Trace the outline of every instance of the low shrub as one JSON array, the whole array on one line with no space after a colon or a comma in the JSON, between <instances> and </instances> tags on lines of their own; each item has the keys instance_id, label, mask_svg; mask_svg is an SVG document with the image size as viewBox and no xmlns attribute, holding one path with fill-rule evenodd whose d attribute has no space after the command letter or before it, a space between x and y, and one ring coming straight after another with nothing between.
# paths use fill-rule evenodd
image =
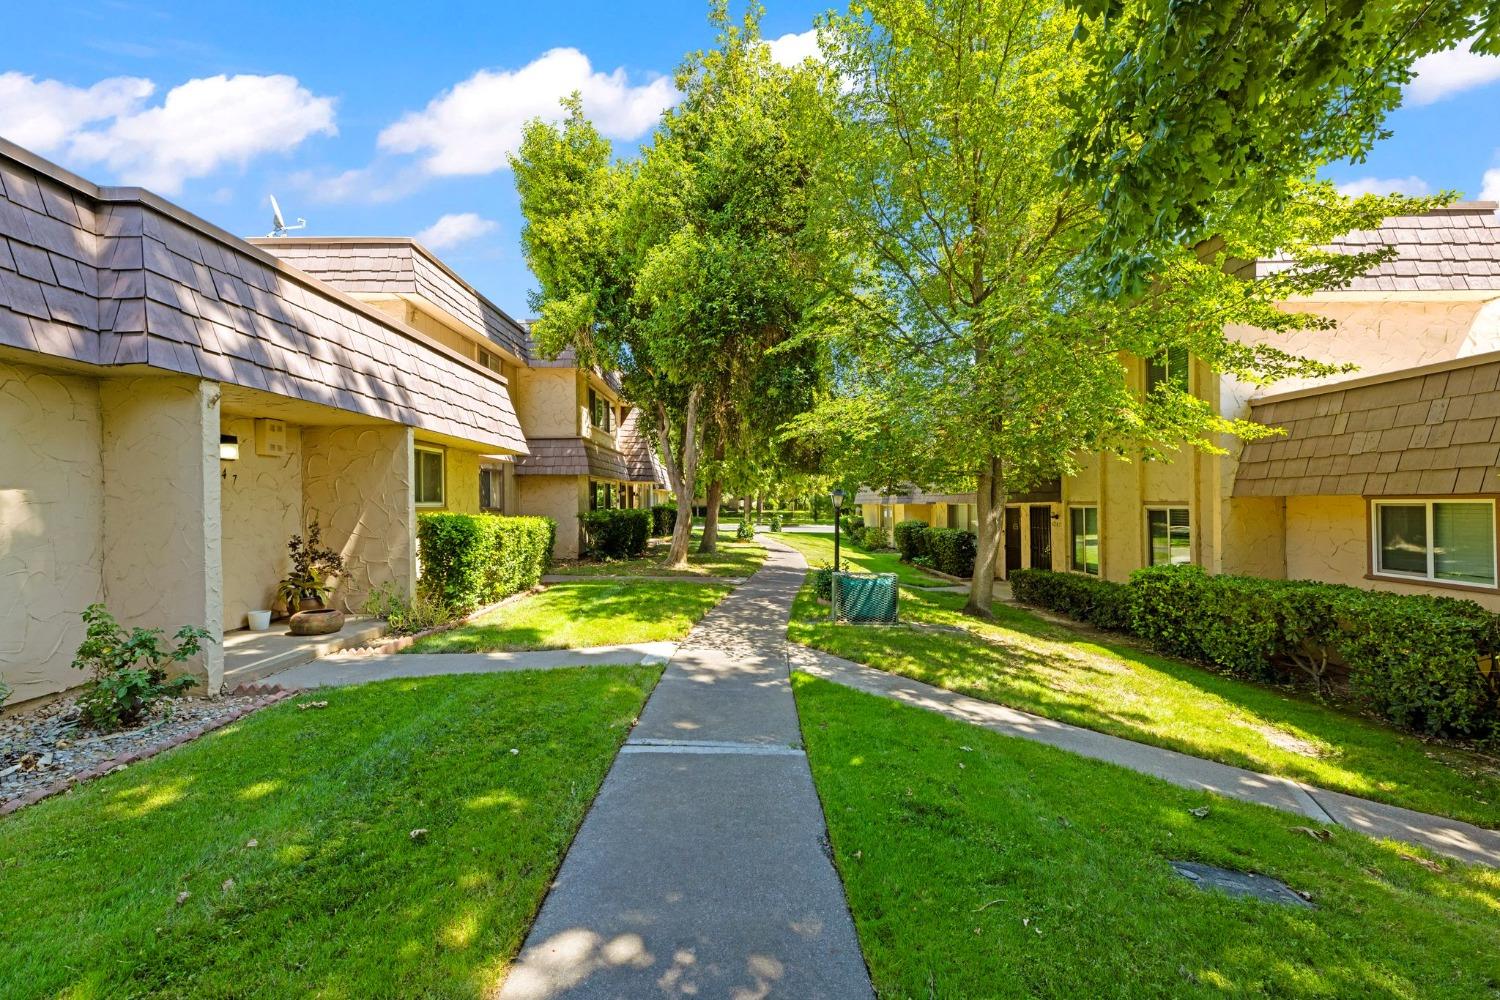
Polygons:
<instances>
[{"instance_id":1,"label":"low shrub","mask_svg":"<svg viewBox=\"0 0 1500 1000\"><path fill-rule=\"evenodd\" d=\"M927 546L926 533L928 529L926 522L916 519L899 522L894 527L894 541L902 561L910 562L927 554Z\"/></svg>"},{"instance_id":2,"label":"low shrub","mask_svg":"<svg viewBox=\"0 0 1500 1000\"><path fill-rule=\"evenodd\" d=\"M857 513L843 514L838 522L847 540L858 543L862 540L865 526L863 516Z\"/></svg>"},{"instance_id":3,"label":"low shrub","mask_svg":"<svg viewBox=\"0 0 1500 1000\"><path fill-rule=\"evenodd\" d=\"M1105 630L1127 632L1131 631L1131 590L1127 585L1103 580L1093 576L1036 569L1023 569L1010 572L1009 580L1013 595L1023 602L1052 610Z\"/></svg>"},{"instance_id":4,"label":"low shrub","mask_svg":"<svg viewBox=\"0 0 1500 1000\"><path fill-rule=\"evenodd\" d=\"M769 516L768 527L771 532L781 532L783 529L783 515L779 512L774 512Z\"/></svg>"},{"instance_id":5,"label":"low shrub","mask_svg":"<svg viewBox=\"0 0 1500 1000\"><path fill-rule=\"evenodd\" d=\"M211 633L199 626L185 625L175 633L172 647L163 645L163 630L136 627L127 632L101 603L90 604L81 615L87 631L71 665L75 668L88 671L92 675L77 703L85 723L109 731L142 721L161 698L181 694L199 682L186 674L168 678L168 666L183 663L200 653L203 641L212 642Z\"/></svg>"},{"instance_id":6,"label":"low shrub","mask_svg":"<svg viewBox=\"0 0 1500 1000\"><path fill-rule=\"evenodd\" d=\"M397 592L393 584L385 584L376 589L368 596L361 609L364 614L382 619L386 622L388 633L395 635L411 635L444 625L461 617L438 596L421 590L409 601Z\"/></svg>"},{"instance_id":7,"label":"low shrub","mask_svg":"<svg viewBox=\"0 0 1500 1000\"><path fill-rule=\"evenodd\" d=\"M590 553L603 559L623 559L639 557L645 553L652 529L652 516L648 510L625 508L588 511L580 515Z\"/></svg>"},{"instance_id":8,"label":"low shrub","mask_svg":"<svg viewBox=\"0 0 1500 1000\"><path fill-rule=\"evenodd\" d=\"M857 541L864 548L870 550L879 550L887 547L887 533L882 525L870 525L863 528Z\"/></svg>"},{"instance_id":9,"label":"low shrub","mask_svg":"<svg viewBox=\"0 0 1500 1000\"><path fill-rule=\"evenodd\" d=\"M536 585L550 562L556 528L554 520L544 517L515 517L486 514L420 513L417 532L422 574L419 586L421 592L461 615Z\"/></svg>"},{"instance_id":10,"label":"low shrub","mask_svg":"<svg viewBox=\"0 0 1500 1000\"><path fill-rule=\"evenodd\" d=\"M743 541L752 540L755 535L754 523L746 517L737 524L735 536L737 540Z\"/></svg>"},{"instance_id":11,"label":"low shrub","mask_svg":"<svg viewBox=\"0 0 1500 1000\"><path fill-rule=\"evenodd\" d=\"M676 505L671 504L660 504L649 509L651 517L651 533L653 537L663 537L671 534L674 528L677 511Z\"/></svg>"},{"instance_id":12,"label":"low shrub","mask_svg":"<svg viewBox=\"0 0 1500 1000\"><path fill-rule=\"evenodd\" d=\"M945 528L928 528L925 537L934 568L945 574L957 577L971 577L977 553L977 544L974 535L961 529Z\"/></svg>"},{"instance_id":13,"label":"low shrub","mask_svg":"<svg viewBox=\"0 0 1500 1000\"><path fill-rule=\"evenodd\" d=\"M831 565L823 564L812 571L811 578L816 596L821 600L832 601L832 581L834 569Z\"/></svg>"}]
</instances>

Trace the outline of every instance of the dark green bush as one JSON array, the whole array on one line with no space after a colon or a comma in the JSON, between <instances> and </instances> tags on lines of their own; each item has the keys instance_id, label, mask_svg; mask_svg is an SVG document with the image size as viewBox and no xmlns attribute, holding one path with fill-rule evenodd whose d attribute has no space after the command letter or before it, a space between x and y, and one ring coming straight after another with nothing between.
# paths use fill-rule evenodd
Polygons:
<instances>
[{"instance_id":1,"label":"dark green bush","mask_svg":"<svg viewBox=\"0 0 1500 1000\"><path fill-rule=\"evenodd\" d=\"M977 553L977 544L974 535L960 529L946 528L928 528L925 536L934 567L939 571L955 577L971 577Z\"/></svg>"},{"instance_id":2,"label":"dark green bush","mask_svg":"<svg viewBox=\"0 0 1500 1000\"><path fill-rule=\"evenodd\" d=\"M840 522L840 527L848 541L859 542L863 539L864 527L863 514L855 513L841 515Z\"/></svg>"},{"instance_id":3,"label":"dark green bush","mask_svg":"<svg viewBox=\"0 0 1500 1000\"><path fill-rule=\"evenodd\" d=\"M651 533L653 537L660 537L670 535L674 528L677 510L676 506L672 504L660 504L650 509L651 521Z\"/></svg>"},{"instance_id":4,"label":"dark green bush","mask_svg":"<svg viewBox=\"0 0 1500 1000\"><path fill-rule=\"evenodd\" d=\"M858 543L864 548L870 550L877 550L887 547L887 533L882 525L869 525L862 530Z\"/></svg>"},{"instance_id":5,"label":"dark green bush","mask_svg":"<svg viewBox=\"0 0 1500 1000\"><path fill-rule=\"evenodd\" d=\"M755 534L753 522L747 518L741 520L737 525L735 538L741 541L752 540Z\"/></svg>"},{"instance_id":6,"label":"dark green bush","mask_svg":"<svg viewBox=\"0 0 1500 1000\"><path fill-rule=\"evenodd\" d=\"M652 515L648 510L624 508L589 511L580 515L590 554L607 559L623 559L639 557L645 553L652 529Z\"/></svg>"},{"instance_id":7,"label":"dark green bush","mask_svg":"<svg viewBox=\"0 0 1500 1000\"><path fill-rule=\"evenodd\" d=\"M420 583L423 593L461 614L537 585L549 564L555 535L555 522L546 517L513 517L485 514L427 513L419 515L417 533L422 572Z\"/></svg>"},{"instance_id":8,"label":"dark green bush","mask_svg":"<svg viewBox=\"0 0 1500 1000\"><path fill-rule=\"evenodd\" d=\"M1105 630L1127 632L1131 631L1131 591L1127 585L1103 580L1087 575L1036 569L1023 569L1010 572L1009 580L1013 595L1023 602L1052 610Z\"/></svg>"},{"instance_id":9,"label":"dark green bush","mask_svg":"<svg viewBox=\"0 0 1500 1000\"><path fill-rule=\"evenodd\" d=\"M813 570L811 576L816 596L824 601L832 601L832 580L834 569L831 565L821 565Z\"/></svg>"},{"instance_id":10,"label":"dark green bush","mask_svg":"<svg viewBox=\"0 0 1500 1000\"><path fill-rule=\"evenodd\" d=\"M773 512L769 515L768 524L768 530L774 533L783 531L783 516L781 512Z\"/></svg>"},{"instance_id":11,"label":"dark green bush","mask_svg":"<svg viewBox=\"0 0 1500 1000\"><path fill-rule=\"evenodd\" d=\"M928 529L926 522L914 519L900 522L894 526L894 541L902 561L910 562L927 554L926 533Z\"/></svg>"}]
</instances>

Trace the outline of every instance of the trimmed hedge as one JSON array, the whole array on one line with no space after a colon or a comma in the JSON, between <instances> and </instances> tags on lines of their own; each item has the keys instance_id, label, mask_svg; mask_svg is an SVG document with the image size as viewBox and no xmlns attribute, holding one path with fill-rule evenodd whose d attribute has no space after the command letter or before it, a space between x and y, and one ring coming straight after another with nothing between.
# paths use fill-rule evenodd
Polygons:
<instances>
[{"instance_id":1,"label":"trimmed hedge","mask_svg":"<svg viewBox=\"0 0 1500 1000\"><path fill-rule=\"evenodd\" d=\"M419 586L427 597L440 600L460 615L536 585L550 562L556 527L551 517L513 517L488 514L424 513L418 515L417 534L422 573Z\"/></svg>"},{"instance_id":2,"label":"trimmed hedge","mask_svg":"<svg viewBox=\"0 0 1500 1000\"><path fill-rule=\"evenodd\" d=\"M902 561L909 562L929 554L926 535L929 526L921 520L912 519L897 523L894 527L894 541Z\"/></svg>"},{"instance_id":3,"label":"trimmed hedge","mask_svg":"<svg viewBox=\"0 0 1500 1000\"><path fill-rule=\"evenodd\" d=\"M974 535L964 530L952 528L929 528L924 534L933 567L942 572L955 577L972 577L977 554L977 543Z\"/></svg>"},{"instance_id":4,"label":"trimmed hedge","mask_svg":"<svg viewBox=\"0 0 1500 1000\"><path fill-rule=\"evenodd\" d=\"M607 559L622 559L638 557L645 553L653 525L653 517L649 510L628 508L589 511L579 515L592 554Z\"/></svg>"},{"instance_id":5,"label":"trimmed hedge","mask_svg":"<svg viewBox=\"0 0 1500 1000\"><path fill-rule=\"evenodd\" d=\"M653 537L660 537L672 534L674 528L677 510L675 504L660 504L649 509L651 517L651 533Z\"/></svg>"},{"instance_id":6,"label":"trimmed hedge","mask_svg":"<svg viewBox=\"0 0 1500 1000\"><path fill-rule=\"evenodd\" d=\"M1124 632L1131 631L1131 595L1129 586L1084 575L1035 569L1012 570L1009 579L1013 594L1018 600L1057 611L1068 616L1106 630Z\"/></svg>"},{"instance_id":7,"label":"trimmed hedge","mask_svg":"<svg viewBox=\"0 0 1500 1000\"><path fill-rule=\"evenodd\" d=\"M1012 574L1013 593L1020 599L1103 627L1132 632L1162 652L1206 663L1227 673L1252 680L1301 683L1325 692L1334 676L1346 676L1350 695L1394 724L1420 733L1500 737L1500 694L1479 670L1478 660L1500 653L1500 618L1470 600L1365 590L1342 585L1209 574L1195 565L1151 567L1134 572L1128 584L1115 584L1075 574L1030 570Z\"/></svg>"}]
</instances>

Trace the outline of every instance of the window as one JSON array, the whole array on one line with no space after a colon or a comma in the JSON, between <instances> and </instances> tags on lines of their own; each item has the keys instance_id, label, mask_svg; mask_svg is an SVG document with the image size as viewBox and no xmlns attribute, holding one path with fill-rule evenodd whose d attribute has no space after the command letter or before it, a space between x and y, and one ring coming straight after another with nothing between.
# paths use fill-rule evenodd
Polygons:
<instances>
[{"instance_id":1,"label":"window","mask_svg":"<svg viewBox=\"0 0 1500 1000\"><path fill-rule=\"evenodd\" d=\"M590 480L589 484L590 490L590 510L606 510L615 508L617 504L616 486L614 484Z\"/></svg>"},{"instance_id":2,"label":"window","mask_svg":"<svg viewBox=\"0 0 1500 1000\"><path fill-rule=\"evenodd\" d=\"M1461 501L1418 501L1374 502L1372 541L1374 571L1379 574L1487 587L1496 586L1495 514L1493 500L1469 500Z\"/></svg>"},{"instance_id":3,"label":"window","mask_svg":"<svg viewBox=\"0 0 1500 1000\"><path fill-rule=\"evenodd\" d=\"M613 407L607 398L592 388L588 392L588 401L591 423L594 429L606 432L613 431Z\"/></svg>"},{"instance_id":4,"label":"window","mask_svg":"<svg viewBox=\"0 0 1500 1000\"><path fill-rule=\"evenodd\" d=\"M498 468L486 467L479 470L479 485L480 507L484 510L502 510L504 506L504 474L502 469Z\"/></svg>"},{"instance_id":5,"label":"window","mask_svg":"<svg viewBox=\"0 0 1500 1000\"><path fill-rule=\"evenodd\" d=\"M1094 506L1069 508L1071 565L1073 570L1098 576L1100 570L1100 543L1098 521L1098 508Z\"/></svg>"},{"instance_id":6,"label":"window","mask_svg":"<svg viewBox=\"0 0 1500 1000\"><path fill-rule=\"evenodd\" d=\"M427 448L417 447L415 451L415 502L417 506L435 506L439 507L444 505L444 451Z\"/></svg>"},{"instance_id":7,"label":"window","mask_svg":"<svg viewBox=\"0 0 1500 1000\"><path fill-rule=\"evenodd\" d=\"M1147 391L1152 394L1165 384L1182 392L1189 392L1189 359L1186 347L1168 347L1147 360Z\"/></svg>"},{"instance_id":8,"label":"window","mask_svg":"<svg viewBox=\"0 0 1500 1000\"><path fill-rule=\"evenodd\" d=\"M1149 546L1148 559L1149 565L1184 564L1191 562L1190 514L1187 507L1150 508L1146 511Z\"/></svg>"}]
</instances>

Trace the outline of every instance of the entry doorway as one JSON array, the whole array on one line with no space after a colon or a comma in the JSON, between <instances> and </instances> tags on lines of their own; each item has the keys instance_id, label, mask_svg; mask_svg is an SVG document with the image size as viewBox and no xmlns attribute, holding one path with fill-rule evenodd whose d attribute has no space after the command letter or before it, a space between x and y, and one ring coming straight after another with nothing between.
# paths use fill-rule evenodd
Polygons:
<instances>
[{"instance_id":1,"label":"entry doorway","mask_svg":"<svg viewBox=\"0 0 1500 1000\"><path fill-rule=\"evenodd\" d=\"M1051 507L1043 505L1036 505L1029 508L1030 532L1030 567L1036 569L1053 569Z\"/></svg>"},{"instance_id":2,"label":"entry doorway","mask_svg":"<svg viewBox=\"0 0 1500 1000\"><path fill-rule=\"evenodd\" d=\"M1004 571L1006 580L1013 571L1022 567L1022 512L1020 507L1007 507L1005 511L1004 532Z\"/></svg>"}]
</instances>

